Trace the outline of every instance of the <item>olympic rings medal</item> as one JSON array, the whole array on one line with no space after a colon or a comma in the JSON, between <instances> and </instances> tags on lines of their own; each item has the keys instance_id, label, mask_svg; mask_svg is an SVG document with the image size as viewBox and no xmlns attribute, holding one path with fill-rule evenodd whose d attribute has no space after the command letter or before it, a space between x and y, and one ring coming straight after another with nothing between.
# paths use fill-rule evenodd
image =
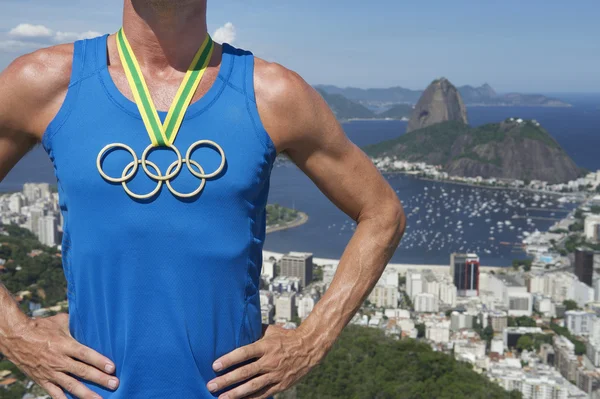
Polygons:
<instances>
[{"instance_id":1,"label":"olympic rings medal","mask_svg":"<svg viewBox=\"0 0 600 399\"><path fill-rule=\"evenodd\" d=\"M201 192L205 185L206 181L204 178L201 178L201 184L197 189L192 192L187 194L183 194L175 190L171 185L170 180L166 180L167 187L171 192L174 195L181 198L189 198L194 196ZM189 165L188 163L191 163L199 169L203 174L204 171L200 164L195 161L189 159L185 159L182 161ZM167 174L168 174L178 161L176 161L171 164L167 170Z\"/></svg>"},{"instance_id":2,"label":"olympic rings medal","mask_svg":"<svg viewBox=\"0 0 600 399\"><path fill-rule=\"evenodd\" d=\"M157 176L153 174L147 169L146 163L151 163L146 159L150 151L156 148L152 143L144 151L141 160L142 167L148 176L153 179L160 181L169 180L175 177L180 172L183 162L180 151L173 145L169 145L165 147L173 150L177 154L178 160L174 162L177 166L172 174L169 172L171 167L165 176L162 176L160 172L156 167L156 165L152 167L159 172Z\"/></svg>"},{"instance_id":3,"label":"olympic rings medal","mask_svg":"<svg viewBox=\"0 0 600 399\"><path fill-rule=\"evenodd\" d=\"M186 155L186 160L191 161L191 154L195 148L202 144L208 144L212 146L220 152L221 158L221 163L217 170L209 174L204 174L204 171L200 168L203 173L199 173L193 170L190 166L191 162L186 162L188 168L193 175L201 179L205 179L210 178L217 175L223 170L225 163L225 155L223 150L216 142L209 140L199 140L191 145L188 149ZM193 165L198 165L195 161Z\"/></svg>"},{"instance_id":4,"label":"olympic rings medal","mask_svg":"<svg viewBox=\"0 0 600 399\"><path fill-rule=\"evenodd\" d=\"M163 183L163 180L158 180L156 188L148 194L141 195L133 193L127 186L126 180L121 183L124 189L128 195L137 199L147 199L155 195L160 189ZM157 165L152 162L147 160L146 163L150 165L162 178L161 173ZM123 170L123 176L125 176L130 168L135 167L133 166L134 162L130 162ZM139 160L135 163L141 163L141 160ZM176 163L177 161L173 162Z\"/></svg>"},{"instance_id":5,"label":"olympic rings medal","mask_svg":"<svg viewBox=\"0 0 600 399\"><path fill-rule=\"evenodd\" d=\"M99 153L97 159L97 168L102 177L107 180L114 183L123 183L129 180L134 176L137 171L138 167L138 159L136 154L132 148L124 144L120 143L113 143L105 146ZM122 178L113 178L109 176L103 171L101 163L103 157L107 151L115 147L120 147L128 151L132 156L134 165L132 170L130 174L123 173Z\"/></svg>"}]
</instances>

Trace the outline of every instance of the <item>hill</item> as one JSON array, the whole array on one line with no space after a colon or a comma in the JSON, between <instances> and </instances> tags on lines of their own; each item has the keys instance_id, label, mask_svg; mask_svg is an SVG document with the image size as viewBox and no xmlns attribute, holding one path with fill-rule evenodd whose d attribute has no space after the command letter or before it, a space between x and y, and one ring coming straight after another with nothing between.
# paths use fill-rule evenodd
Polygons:
<instances>
[{"instance_id":1,"label":"hill","mask_svg":"<svg viewBox=\"0 0 600 399\"><path fill-rule=\"evenodd\" d=\"M558 99L537 94L524 94L518 93L498 94L489 84L485 84L479 87L476 87L468 85L456 87L463 98L465 105L470 106L532 106L555 107L567 107L571 104ZM400 87L362 89L358 88L342 88L330 85L316 85L315 87L328 93L342 95L350 100L361 104L367 107L380 107L398 103L415 104L423 93L423 90L413 90Z\"/></svg>"},{"instance_id":2,"label":"hill","mask_svg":"<svg viewBox=\"0 0 600 399\"><path fill-rule=\"evenodd\" d=\"M456 361L453 357L439 352L435 352L427 345L411 339L398 341L385 335L382 331L371 328L349 325L344 330L332 349L321 364L314 369L295 387L296 395L284 395L280 397L303 399L323 398L332 399L367 399L378 398L382 399L461 398L516 399L521 398L520 392L509 392L473 371L470 365Z\"/></svg>"},{"instance_id":3,"label":"hill","mask_svg":"<svg viewBox=\"0 0 600 399\"><path fill-rule=\"evenodd\" d=\"M500 123L489 124L474 128L464 123L453 121L441 123L405 134L396 139L365 147L365 152L374 157L389 156L408 161L419 162L442 166L445 171L452 175L469 177L500 178L527 180L542 180L551 183L560 183L575 179L580 175L581 171L550 134L535 121L524 121L508 119Z\"/></svg>"},{"instance_id":4,"label":"hill","mask_svg":"<svg viewBox=\"0 0 600 399\"><path fill-rule=\"evenodd\" d=\"M347 88L342 88L331 85L316 85L315 88L333 94L339 94L353 101L356 101L362 103L370 103L374 105L378 103L391 104L404 103L413 104L417 102L422 93L422 90L413 90L400 87L382 88L373 88L365 89L349 87Z\"/></svg>"},{"instance_id":5,"label":"hill","mask_svg":"<svg viewBox=\"0 0 600 399\"><path fill-rule=\"evenodd\" d=\"M458 91L447 79L441 78L433 81L423 93L413 111L410 118L406 132L410 132L439 123L449 121L456 121L468 124L466 108Z\"/></svg>"},{"instance_id":6,"label":"hill","mask_svg":"<svg viewBox=\"0 0 600 399\"><path fill-rule=\"evenodd\" d=\"M382 118L400 119L405 118L409 118L413 110L413 107L407 104L396 104L389 109L381 113L377 114L377 117Z\"/></svg>"},{"instance_id":7,"label":"hill","mask_svg":"<svg viewBox=\"0 0 600 399\"><path fill-rule=\"evenodd\" d=\"M352 101L339 94L331 94L319 89L317 90L325 100L336 116L337 120L343 120L355 118L375 118L375 113L363 106Z\"/></svg>"}]
</instances>

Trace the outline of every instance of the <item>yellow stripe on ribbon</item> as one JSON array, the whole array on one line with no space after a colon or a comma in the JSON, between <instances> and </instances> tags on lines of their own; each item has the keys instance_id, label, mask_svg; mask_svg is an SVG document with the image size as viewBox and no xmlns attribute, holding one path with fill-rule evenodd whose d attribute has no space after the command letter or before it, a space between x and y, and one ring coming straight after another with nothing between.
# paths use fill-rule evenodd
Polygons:
<instances>
[{"instance_id":1,"label":"yellow stripe on ribbon","mask_svg":"<svg viewBox=\"0 0 600 399\"><path fill-rule=\"evenodd\" d=\"M158 113L152 99L138 62L125 35L122 27L117 34L117 45L122 64L126 74L128 82L133 94L147 131L154 146L171 146L174 142L188 107L210 61L214 46L212 39L208 34L202 45L198 50L170 107L164 124L161 123Z\"/></svg>"}]
</instances>

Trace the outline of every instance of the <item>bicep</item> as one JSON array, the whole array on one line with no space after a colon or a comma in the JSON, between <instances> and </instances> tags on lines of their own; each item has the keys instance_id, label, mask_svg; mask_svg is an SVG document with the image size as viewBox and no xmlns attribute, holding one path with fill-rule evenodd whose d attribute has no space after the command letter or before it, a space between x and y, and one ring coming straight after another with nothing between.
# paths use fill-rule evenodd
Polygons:
<instances>
[{"instance_id":1,"label":"bicep","mask_svg":"<svg viewBox=\"0 0 600 399\"><path fill-rule=\"evenodd\" d=\"M0 181L2 181L9 172L26 153L34 146L36 142L32 137L22 133L13 132L0 128Z\"/></svg>"},{"instance_id":2,"label":"bicep","mask_svg":"<svg viewBox=\"0 0 600 399\"><path fill-rule=\"evenodd\" d=\"M295 139L291 140L285 151L291 159L317 186L337 207L355 220L370 211L374 212L378 205L384 205L386 200L393 202L398 201L395 193L367 155L347 137L342 127L329 107L319 94L315 91L309 95L312 109L309 114L310 122L299 124L306 126L305 130L299 129Z\"/></svg>"},{"instance_id":3,"label":"bicep","mask_svg":"<svg viewBox=\"0 0 600 399\"><path fill-rule=\"evenodd\" d=\"M39 141L35 132L35 125L44 113L44 108L39 106L40 98L44 98L44 92L35 84L37 75L39 71L35 63L31 62L31 56L22 56L13 61L0 75L0 180L2 180L20 159Z\"/></svg>"}]
</instances>

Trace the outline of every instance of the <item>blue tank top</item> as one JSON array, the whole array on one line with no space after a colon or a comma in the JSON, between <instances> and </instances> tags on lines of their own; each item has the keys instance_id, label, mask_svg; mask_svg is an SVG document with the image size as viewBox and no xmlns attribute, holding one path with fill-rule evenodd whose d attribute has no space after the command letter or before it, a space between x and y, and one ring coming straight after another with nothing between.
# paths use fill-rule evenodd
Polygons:
<instances>
[{"instance_id":1,"label":"blue tank top","mask_svg":"<svg viewBox=\"0 0 600 399\"><path fill-rule=\"evenodd\" d=\"M121 184L108 182L98 172L96 162L100 150L110 143L123 143L131 147L139 158L151 142L136 105L118 90L107 69L107 35L75 42L71 81L63 105L44 133L42 144L53 163L58 184L59 203L64 219L62 249L64 273L67 280L70 332L76 340L113 360L120 386L114 391L78 378L101 397L115 399L214 398L223 392L210 393L206 387L207 382L221 373L213 372L212 361L236 348L253 343L262 336L259 288L270 174L276 155L276 150L259 117L254 95L253 80L254 57L251 52L225 44L218 78L204 96L190 105L174 144L184 157L190 144L205 139L219 143L225 154L226 162L221 174L206 180L203 190L195 197L184 199L174 196L164 184L154 197L142 201L128 196ZM129 152L118 148L107 153L102 163L103 170L111 177L120 177L133 158ZM211 147L200 146L191 156L208 174L217 169L221 161L220 153ZM194 191L201 182L184 164L179 174L171 180L172 188L184 194ZM140 166L127 186L135 193L144 194L153 190L158 182L149 178ZM148 157L164 174L177 157L169 149L156 149ZM167 112L159 112L163 122Z\"/></svg>"}]
</instances>

